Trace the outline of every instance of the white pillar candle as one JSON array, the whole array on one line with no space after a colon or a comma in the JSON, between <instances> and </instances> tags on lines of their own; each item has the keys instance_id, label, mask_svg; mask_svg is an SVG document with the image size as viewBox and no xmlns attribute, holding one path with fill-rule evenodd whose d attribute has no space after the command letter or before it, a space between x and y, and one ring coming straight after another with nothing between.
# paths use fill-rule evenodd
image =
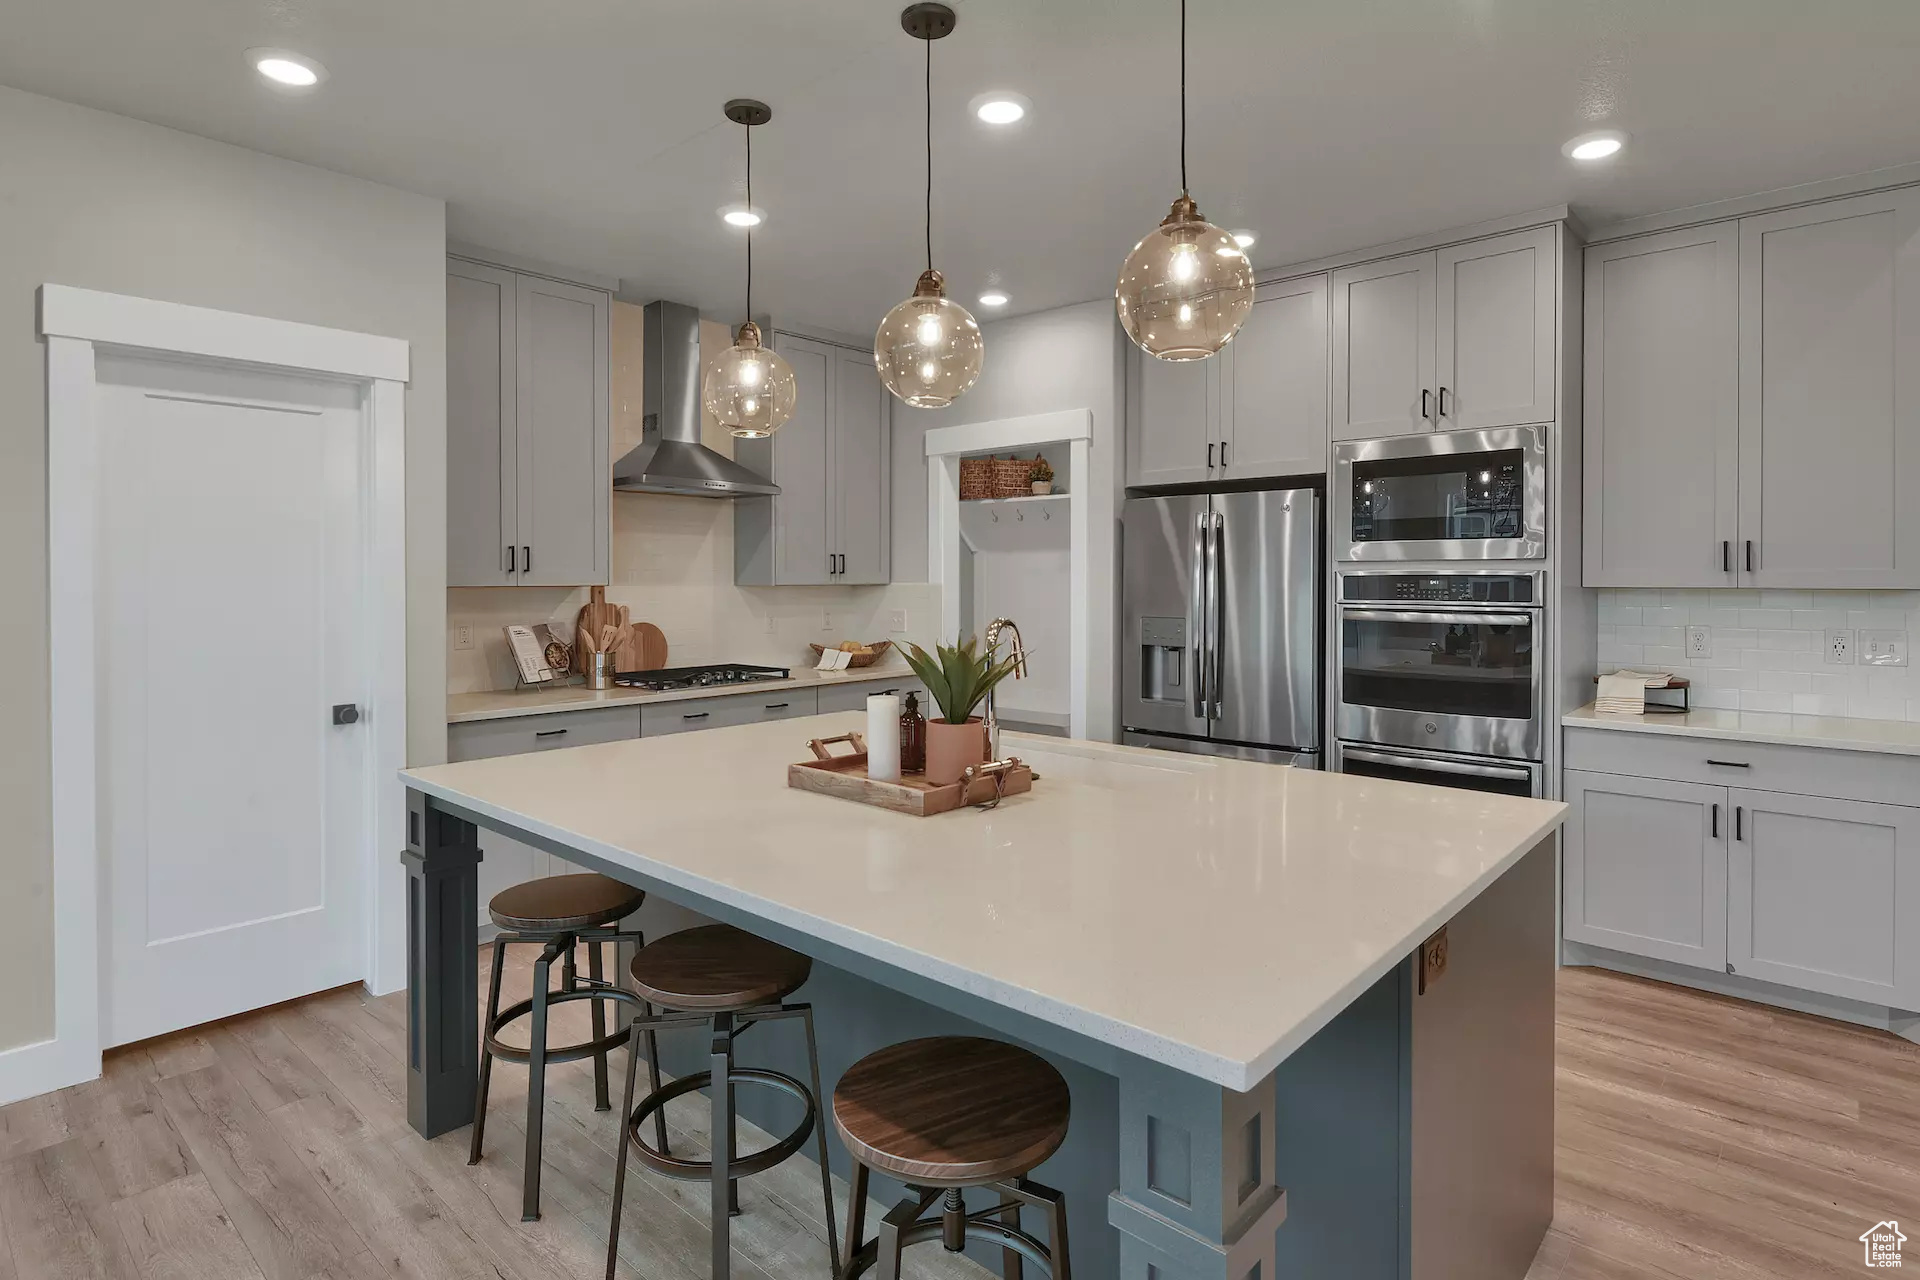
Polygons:
<instances>
[{"instance_id":1,"label":"white pillar candle","mask_svg":"<svg viewBox=\"0 0 1920 1280\"><path fill-rule=\"evenodd\" d=\"M868 777L883 781L899 781L901 777L901 746L900 729L901 699L897 695L878 694L867 697L867 727Z\"/></svg>"}]
</instances>

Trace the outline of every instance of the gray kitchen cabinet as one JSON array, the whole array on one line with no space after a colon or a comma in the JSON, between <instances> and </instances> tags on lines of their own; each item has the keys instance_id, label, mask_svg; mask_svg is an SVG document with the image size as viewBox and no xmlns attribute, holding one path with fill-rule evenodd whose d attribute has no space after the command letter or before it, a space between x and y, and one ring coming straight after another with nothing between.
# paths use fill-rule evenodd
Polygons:
<instances>
[{"instance_id":1,"label":"gray kitchen cabinet","mask_svg":"<svg viewBox=\"0 0 1920 1280\"><path fill-rule=\"evenodd\" d=\"M1327 469L1329 434L1329 353L1328 276L1319 274L1261 285L1247 320L1221 355L1220 378L1226 390L1221 397L1216 479L1242 479L1323 474Z\"/></svg>"},{"instance_id":2,"label":"gray kitchen cabinet","mask_svg":"<svg viewBox=\"0 0 1920 1280\"><path fill-rule=\"evenodd\" d=\"M1735 586L1739 571L1737 489L1739 469L1738 224L1723 222L1589 247L1585 253L1584 476L1584 586L1688 587Z\"/></svg>"},{"instance_id":3,"label":"gray kitchen cabinet","mask_svg":"<svg viewBox=\"0 0 1920 1280\"><path fill-rule=\"evenodd\" d=\"M1438 271L1435 252L1426 251L1335 270L1330 277L1332 329L1332 439L1339 440L1374 438L1432 430L1434 422L1435 300Z\"/></svg>"},{"instance_id":4,"label":"gray kitchen cabinet","mask_svg":"<svg viewBox=\"0 0 1920 1280\"><path fill-rule=\"evenodd\" d=\"M1727 919L1728 835L1732 819L1726 787L1568 770L1564 775L1564 797L1571 809L1564 835L1564 933L1570 940L1699 967L1721 969L1728 957Z\"/></svg>"},{"instance_id":5,"label":"gray kitchen cabinet","mask_svg":"<svg viewBox=\"0 0 1920 1280\"><path fill-rule=\"evenodd\" d=\"M1319 274L1260 285L1248 318L1231 342L1210 360L1163 362L1129 346L1127 404L1127 484L1137 487L1325 473L1327 462L1327 276Z\"/></svg>"},{"instance_id":6,"label":"gray kitchen cabinet","mask_svg":"<svg viewBox=\"0 0 1920 1280\"><path fill-rule=\"evenodd\" d=\"M1900 806L1734 788L1734 830L1727 876L1727 972L1807 990L1904 1009L1920 1008L1920 951L1912 936L1920 917L1920 810Z\"/></svg>"},{"instance_id":7,"label":"gray kitchen cabinet","mask_svg":"<svg viewBox=\"0 0 1920 1280\"><path fill-rule=\"evenodd\" d=\"M1920 588L1920 519L1915 516L1914 495L1920 492L1920 189L1908 188L1743 218L1740 223L1739 517L1743 584L1757 587Z\"/></svg>"},{"instance_id":8,"label":"gray kitchen cabinet","mask_svg":"<svg viewBox=\"0 0 1920 1280\"><path fill-rule=\"evenodd\" d=\"M892 679L872 682L824 684L818 688L818 711L822 714L846 711L864 711L868 695L883 694L895 694L904 699L910 693L919 694L923 715L929 710L924 686L910 675L903 675Z\"/></svg>"},{"instance_id":9,"label":"gray kitchen cabinet","mask_svg":"<svg viewBox=\"0 0 1920 1280\"><path fill-rule=\"evenodd\" d=\"M769 439L736 441L735 458L781 485L780 496L735 501L735 581L743 586L884 584L890 581L891 511L890 410L870 352L777 331L772 343L796 371L797 401L794 416Z\"/></svg>"},{"instance_id":10,"label":"gray kitchen cabinet","mask_svg":"<svg viewBox=\"0 0 1920 1280\"><path fill-rule=\"evenodd\" d=\"M457 762L638 738L642 729L639 707L585 708L567 712L458 723L448 726L448 759ZM579 870L574 865L521 842L484 829L478 834L483 856L478 872L477 916L482 928L491 925L487 904L500 891L533 878Z\"/></svg>"},{"instance_id":11,"label":"gray kitchen cabinet","mask_svg":"<svg viewBox=\"0 0 1920 1280\"><path fill-rule=\"evenodd\" d=\"M1464 430L1547 423L1556 419L1556 229L1538 227L1442 248L1437 251L1437 320L1435 328L1436 430Z\"/></svg>"},{"instance_id":12,"label":"gray kitchen cabinet","mask_svg":"<svg viewBox=\"0 0 1920 1280\"><path fill-rule=\"evenodd\" d=\"M453 586L593 584L607 581L610 499L608 326L611 299L605 292L454 258L448 265L448 582Z\"/></svg>"},{"instance_id":13,"label":"gray kitchen cabinet","mask_svg":"<svg viewBox=\"0 0 1920 1280\"><path fill-rule=\"evenodd\" d=\"M779 689L778 690L644 704L641 709L640 736L648 738L678 733L814 715L818 713L817 689Z\"/></svg>"}]
</instances>

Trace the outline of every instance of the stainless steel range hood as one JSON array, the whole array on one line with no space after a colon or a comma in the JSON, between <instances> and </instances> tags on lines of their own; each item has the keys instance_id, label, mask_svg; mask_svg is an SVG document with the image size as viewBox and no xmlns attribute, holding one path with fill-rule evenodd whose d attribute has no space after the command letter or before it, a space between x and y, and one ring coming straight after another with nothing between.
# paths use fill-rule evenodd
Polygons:
<instances>
[{"instance_id":1,"label":"stainless steel range hood","mask_svg":"<svg viewBox=\"0 0 1920 1280\"><path fill-rule=\"evenodd\" d=\"M613 488L617 491L655 493L718 498L779 495L777 485L701 443L701 366L699 346L699 314L695 307L658 300L644 307L643 398L643 442L621 458L613 468Z\"/></svg>"}]
</instances>

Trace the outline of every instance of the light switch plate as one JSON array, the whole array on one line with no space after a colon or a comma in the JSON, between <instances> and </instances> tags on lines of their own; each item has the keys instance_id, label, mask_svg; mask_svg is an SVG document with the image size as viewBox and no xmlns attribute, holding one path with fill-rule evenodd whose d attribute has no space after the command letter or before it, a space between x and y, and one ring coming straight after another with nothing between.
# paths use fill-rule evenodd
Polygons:
<instances>
[{"instance_id":1,"label":"light switch plate","mask_svg":"<svg viewBox=\"0 0 1920 1280\"><path fill-rule=\"evenodd\" d=\"M1826 664L1849 665L1854 662L1854 634L1851 629L1843 628L1826 629L1823 648L1823 660Z\"/></svg>"},{"instance_id":2,"label":"light switch plate","mask_svg":"<svg viewBox=\"0 0 1920 1280\"><path fill-rule=\"evenodd\" d=\"M907 612L903 610L893 610L890 615L890 631L894 634L904 634L908 628Z\"/></svg>"},{"instance_id":3,"label":"light switch plate","mask_svg":"<svg viewBox=\"0 0 1920 1280\"><path fill-rule=\"evenodd\" d=\"M463 624L455 627L453 648L457 651L466 651L474 648L474 639L473 628L471 624Z\"/></svg>"},{"instance_id":4,"label":"light switch plate","mask_svg":"<svg viewBox=\"0 0 1920 1280\"><path fill-rule=\"evenodd\" d=\"M1859 633L1859 644L1860 662L1864 665L1903 667L1907 665L1907 632L1899 629L1872 629L1862 628Z\"/></svg>"},{"instance_id":5,"label":"light switch plate","mask_svg":"<svg viewBox=\"0 0 1920 1280\"><path fill-rule=\"evenodd\" d=\"M1706 658L1711 656L1711 629L1706 626L1688 626L1685 633L1687 654L1689 658Z\"/></svg>"},{"instance_id":6,"label":"light switch plate","mask_svg":"<svg viewBox=\"0 0 1920 1280\"><path fill-rule=\"evenodd\" d=\"M823 611L821 628L823 632L831 632L833 629L833 618L830 611Z\"/></svg>"}]
</instances>

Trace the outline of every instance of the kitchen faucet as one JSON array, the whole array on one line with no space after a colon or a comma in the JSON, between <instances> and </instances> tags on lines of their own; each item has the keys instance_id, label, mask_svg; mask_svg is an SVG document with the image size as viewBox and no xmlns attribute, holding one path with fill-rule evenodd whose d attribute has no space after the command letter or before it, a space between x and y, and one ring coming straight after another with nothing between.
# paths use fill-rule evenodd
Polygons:
<instances>
[{"instance_id":1,"label":"kitchen faucet","mask_svg":"<svg viewBox=\"0 0 1920 1280\"><path fill-rule=\"evenodd\" d=\"M1011 651L1013 678L1018 679L1025 677L1027 656L1018 627L1010 618L1000 617L992 621L987 628L985 640L990 665L995 654L1003 631L1012 631ZM1000 727L997 712L997 685L987 692L984 715L984 728L987 744L987 758L989 762L1000 759L999 743Z\"/></svg>"}]
</instances>

